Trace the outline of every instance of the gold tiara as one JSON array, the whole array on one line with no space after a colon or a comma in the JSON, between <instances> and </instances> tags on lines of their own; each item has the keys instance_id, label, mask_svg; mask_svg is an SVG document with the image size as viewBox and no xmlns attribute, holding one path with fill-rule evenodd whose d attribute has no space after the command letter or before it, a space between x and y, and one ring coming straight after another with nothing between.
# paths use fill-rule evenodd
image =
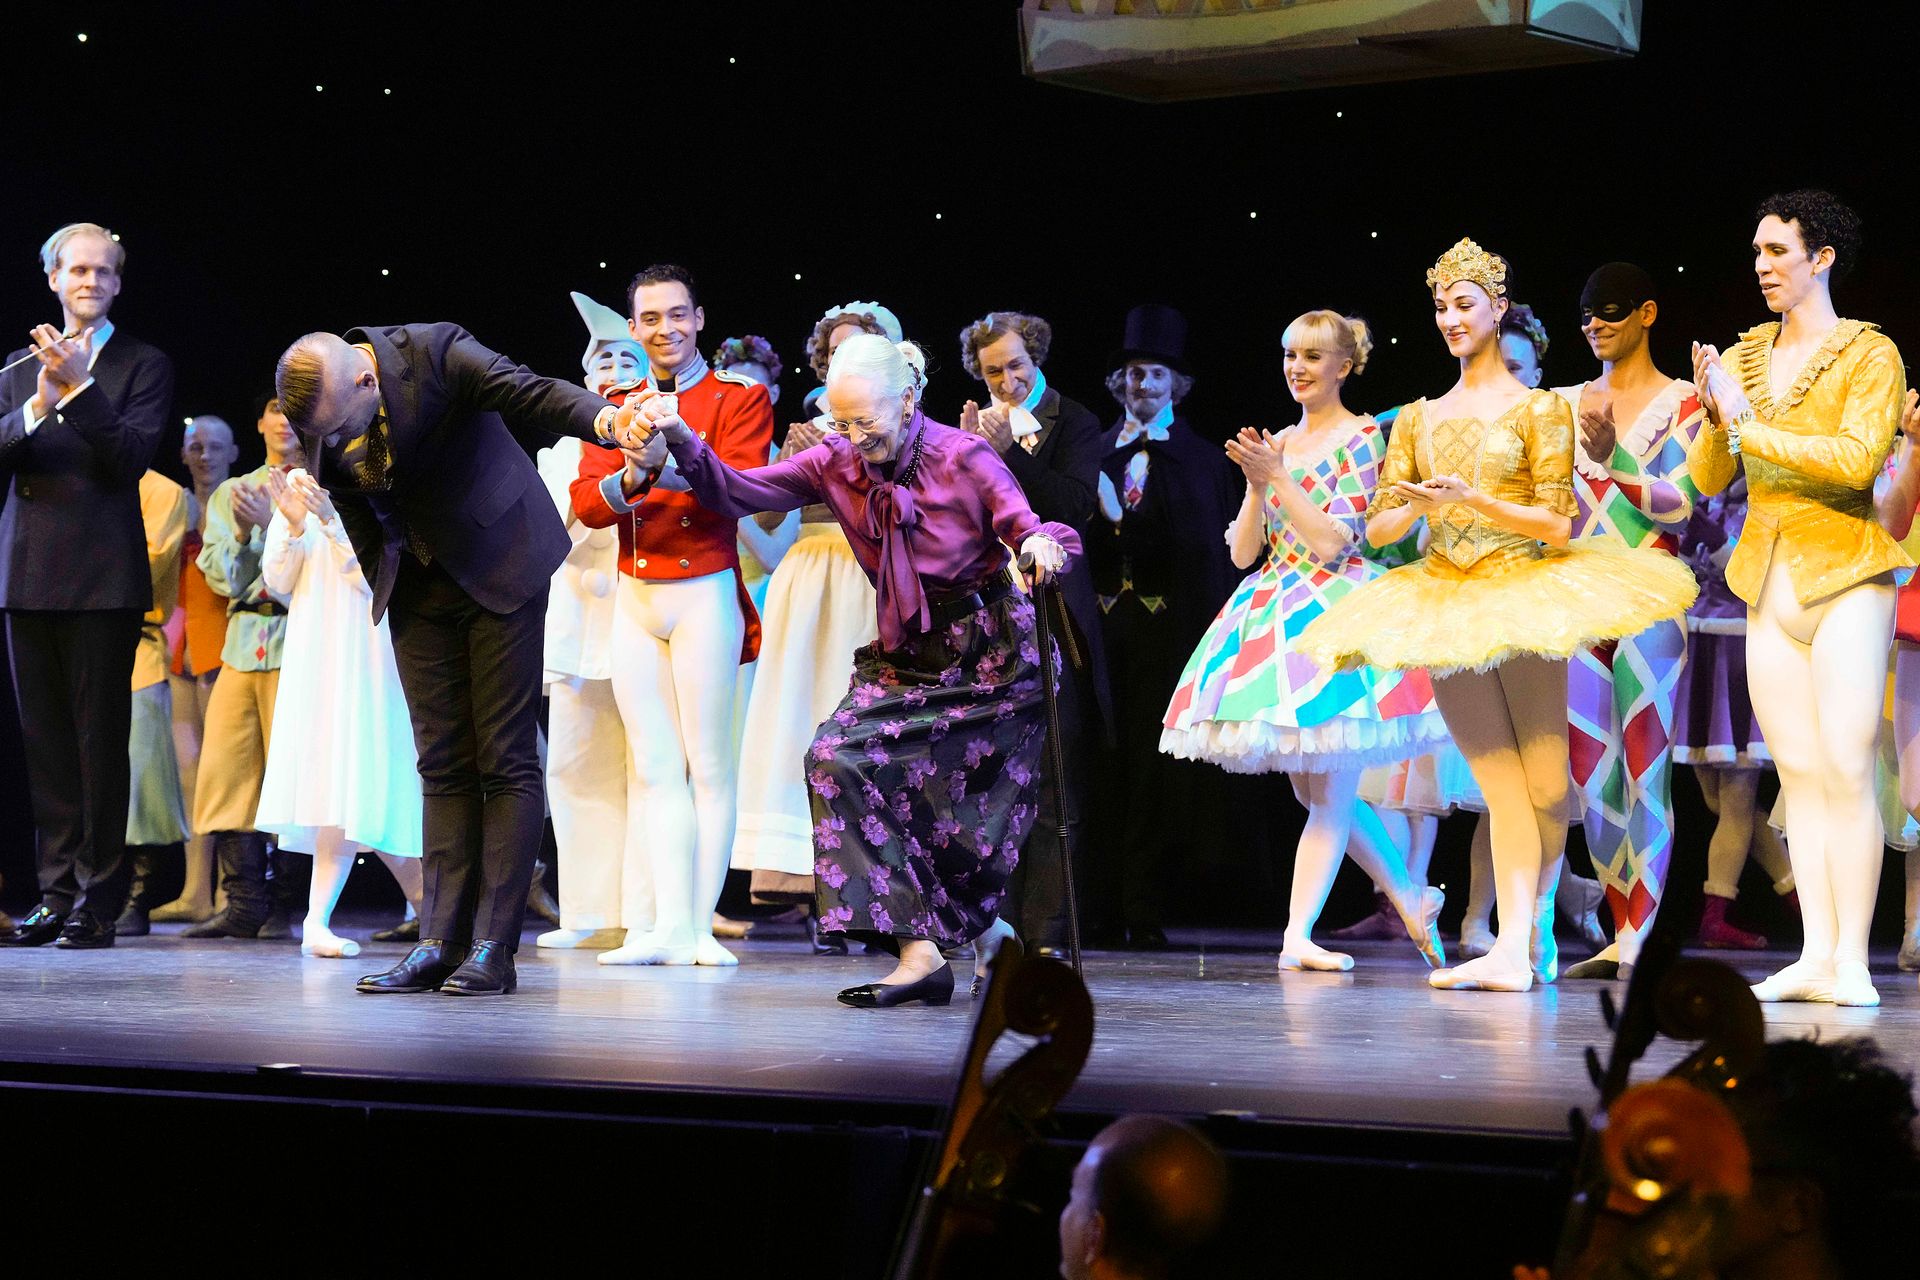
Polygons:
<instances>
[{"instance_id":1,"label":"gold tiara","mask_svg":"<svg viewBox=\"0 0 1920 1280\"><path fill-rule=\"evenodd\" d=\"M1470 238L1463 238L1444 254L1426 274L1428 289L1445 288L1462 280L1480 285L1491 297L1503 297L1506 292L1507 263L1504 259L1483 249Z\"/></svg>"}]
</instances>

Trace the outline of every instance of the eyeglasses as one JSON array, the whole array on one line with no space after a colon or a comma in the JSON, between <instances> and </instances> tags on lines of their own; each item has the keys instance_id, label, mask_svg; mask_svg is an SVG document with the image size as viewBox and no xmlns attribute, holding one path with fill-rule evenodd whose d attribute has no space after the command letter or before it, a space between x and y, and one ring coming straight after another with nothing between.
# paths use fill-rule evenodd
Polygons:
<instances>
[{"instance_id":1,"label":"eyeglasses","mask_svg":"<svg viewBox=\"0 0 1920 1280\"><path fill-rule=\"evenodd\" d=\"M844 436L850 436L857 430L862 437L871 436L880 430L882 423L880 419L872 418L858 418L851 420L831 420L828 425L835 433Z\"/></svg>"}]
</instances>

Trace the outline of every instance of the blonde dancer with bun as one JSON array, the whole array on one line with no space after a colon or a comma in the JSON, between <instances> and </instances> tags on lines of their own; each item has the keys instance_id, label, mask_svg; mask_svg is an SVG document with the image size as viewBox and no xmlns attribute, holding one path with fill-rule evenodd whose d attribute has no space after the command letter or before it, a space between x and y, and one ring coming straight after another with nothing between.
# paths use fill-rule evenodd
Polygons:
<instances>
[{"instance_id":1,"label":"blonde dancer with bun","mask_svg":"<svg viewBox=\"0 0 1920 1280\"><path fill-rule=\"evenodd\" d=\"M1572 487L1573 419L1565 402L1551 392L1526 388L1506 369L1498 343L1500 322L1508 307L1506 261L1463 238L1426 273L1437 326L1460 367L1460 379L1443 397L1415 402L1400 414L1369 515L1366 536L1377 546L1399 541L1424 516L1432 535L1426 556L1351 592L1306 629L1299 650L1326 667L1428 668L1447 727L1487 800L1499 915L1495 946L1486 956L1428 975L1438 988L1522 991L1558 972L1552 941L1553 890L1564 839L1570 775L1566 726L1567 658L1582 645L1634 634L1658 620L1681 616L1696 592L1691 574L1675 558L1655 550L1566 549L1576 508Z\"/></svg>"},{"instance_id":2,"label":"blonde dancer with bun","mask_svg":"<svg viewBox=\"0 0 1920 1280\"><path fill-rule=\"evenodd\" d=\"M1374 813L1355 803L1362 769L1428 752L1446 736L1425 672L1359 668L1340 672L1291 661L1298 635L1331 604L1387 571L1360 551L1384 449L1383 433L1371 417L1349 411L1341 400L1345 380L1364 369L1373 342L1364 321L1323 309L1298 316L1282 334L1283 368L1289 392L1304 412L1300 422L1275 434L1245 429L1225 447L1247 478L1246 498L1227 535L1234 562L1244 570L1267 552L1265 565L1245 578L1208 629L1188 662L1166 712L1159 749L1176 757L1205 761L1237 773L1286 772L1310 816L1297 848L1280 969L1342 971L1353 967L1352 956L1318 946L1310 937L1346 851L1375 878L1429 965L1445 963L1436 925L1444 895L1411 880L1404 857Z\"/></svg>"}]
</instances>

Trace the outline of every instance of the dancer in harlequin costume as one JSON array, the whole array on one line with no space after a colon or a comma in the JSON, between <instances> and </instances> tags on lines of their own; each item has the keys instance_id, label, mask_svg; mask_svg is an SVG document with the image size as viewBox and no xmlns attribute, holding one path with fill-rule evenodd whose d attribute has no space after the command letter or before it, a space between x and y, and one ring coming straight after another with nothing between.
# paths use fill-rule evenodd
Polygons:
<instances>
[{"instance_id":1,"label":"dancer in harlequin costume","mask_svg":"<svg viewBox=\"0 0 1920 1280\"><path fill-rule=\"evenodd\" d=\"M1664 619L1634 636L1577 651L1569 669L1570 754L1575 785L1581 793L1585 842L1615 922L1615 939L1596 955L1564 971L1567 978L1627 977L1664 894L1675 839L1671 797L1672 745L1679 684L1687 653L1684 619ZM1673 554L1697 493L1686 473L1686 450L1705 417L1692 384L1665 376L1652 362L1648 335L1659 314L1654 285L1644 269L1616 261L1593 271L1581 294L1582 330L1603 371L1594 381L1555 390L1578 418L1574 485L1577 504L1574 541L1656 548Z\"/></svg>"},{"instance_id":2,"label":"dancer in harlequin costume","mask_svg":"<svg viewBox=\"0 0 1920 1280\"><path fill-rule=\"evenodd\" d=\"M1329 670L1296 660L1294 641L1332 603L1386 571L1358 552L1383 450L1382 433L1371 418L1349 412L1340 399L1346 378L1363 370L1373 343L1364 321L1322 309L1296 318L1282 335L1283 367L1290 393L1303 410L1301 422L1276 434L1243 430L1226 450L1247 478L1247 496L1230 535L1234 562L1244 569L1266 551L1265 566L1243 580L1189 660L1165 714L1160 750L1241 773L1287 772L1310 816L1298 846L1280 968L1337 971L1352 968L1352 956L1319 947L1310 936L1347 850L1391 897L1405 928L1432 966L1445 963L1436 925L1444 894L1414 884L1398 851L1384 853L1385 831L1370 841L1354 830L1357 785L1364 766L1418 755L1446 736L1424 671Z\"/></svg>"},{"instance_id":3,"label":"dancer in harlequin costume","mask_svg":"<svg viewBox=\"0 0 1920 1280\"><path fill-rule=\"evenodd\" d=\"M1565 403L1550 392L1525 389L1501 363L1497 329L1507 305L1506 261L1464 238L1426 273L1438 328L1461 365L1460 382L1437 401L1418 400L1400 414L1369 515L1368 538L1378 546L1398 541L1424 516L1431 534L1426 558L1354 589L1308 626L1297 647L1325 667L1428 668L1446 724L1488 802L1499 914L1497 942L1486 956L1429 976L1434 987L1523 991L1556 975L1551 916L1569 793L1565 660L1582 646L1637 633L1658 619L1681 615L1695 593L1691 575L1670 555L1647 549L1565 549L1575 512L1572 484L1573 420Z\"/></svg>"},{"instance_id":4,"label":"dancer in harlequin costume","mask_svg":"<svg viewBox=\"0 0 1920 1280\"><path fill-rule=\"evenodd\" d=\"M303 955L347 959L360 953L359 943L331 931L332 913L361 849L373 851L391 871L417 917L423 897L423 800L411 723L385 619L371 619L372 591L328 493L301 467L286 475L270 470L266 484L275 506L261 557L265 583L288 604L279 693L255 825L275 835L279 849L312 855L313 864L300 944Z\"/></svg>"},{"instance_id":5,"label":"dancer in harlequin costume","mask_svg":"<svg viewBox=\"0 0 1920 1280\"><path fill-rule=\"evenodd\" d=\"M566 527L573 546L551 581L545 623L544 682L548 695L547 793L559 865L559 928L537 935L540 948L610 950L620 944L627 926L645 931L653 921L652 882L637 823L629 823L636 781L612 683L614 612L619 553L617 536L612 528L588 528L575 515L571 489L580 472L584 441L563 436L537 454L539 474ZM590 335L581 359L586 388L608 399L643 384L647 357L621 314L576 291L571 297Z\"/></svg>"},{"instance_id":6,"label":"dancer in harlequin costume","mask_svg":"<svg viewBox=\"0 0 1920 1280\"><path fill-rule=\"evenodd\" d=\"M1920 584L1917 573L1898 587L1894 652L1894 727L1899 805L1911 819L1920 819ZM1920 556L1920 522L1913 518L1920 503L1920 461L1913 441L1920 432L1920 396L1909 390L1903 414L1902 436L1891 478L1877 500L1879 519L1910 556ZM1902 971L1920 971L1920 845L1904 850L1904 899L1902 940L1896 961Z\"/></svg>"},{"instance_id":7,"label":"dancer in harlequin costume","mask_svg":"<svg viewBox=\"0 0 1920 1280\"><path fill-rule=\"evenodd\" d=\"M1906 388L1899 352L1873 325L1839 318L1830 300L1833 277L1851 267L1860 242L1856 215L1824 191L1798 191L1764 201L1756 212L1754 267L1766 304L1784 319L1747 330L1723 358L1713 347L1695 344L1695 377L1712 425L1695 439L1688 463L1702 492L1720 492L1744 468L1749 490L1749 518L1726 572L1729 585L1748 605L1747 659L1756 710L1780 776L1805 936L1801 958L1753 988L1761 1001L1814 1001L1867 1006L1879 1003L1867 966L1867 944L1884 846L1874 776L1895 610L1894 572L1914 563L1875 519L1872 490L1891 449Z\"/></svg>"},{"instance_id":8,"label":"dancer in harlequin costume","mask_svg":"<svg viewBox=\"0 0 1920 1280\"><path fill-rule=\"evenodd\" d=\"M1746 656L1746 607L1726 585L1725 570L1747 515L1746 479L1737 476L1725 491L1696 499L1678 548L1700 583L1700 594L1688 615L1688 656L1679 684L1673 754L1676 762L1691 765L1706 805L1716 818L1708 845L1699 941L1710 949L1765 949L1767 937L1736 927L1728 918L1749 853L1762 865L1777 892L1798 909L1792 872L1783 844L1757 801L1761 772L1771 768L1771 756L1761 734L1748 687Z\"/></svg>"},{"instance_id":9,"label":"dancer in harlequin costume","mask_svg":"<svg viewBox=\"0 0 1920 1280\"><path fill-rule=\"evenodd\" d=\"M732 516L825 502L846 531L863 568L877 586L879 640L856 655L850 690L804 756L813 807L822 928L896 942L901 963L881 981L842 991L841 1001L861 1008L950 1001L954 983L940 946L974 943L977 976L1010 931L997 915L1008 879L1036 811L1037 776L1044 735L1041 681L1057 670L1057 655L1038 652L1032 607L1008 578L1008 551L1031 557L1034 578L1051 578L1080 547L1071 529L1037 519L1005 464L985 440L927 420L920 411L926 359L917 346L863 334L847 338L833 357L827 385L834 430L825 442L755 473L733 469L661 396L643 406L659 428L622 439L642 482L667 446L702 503Z\"/></svg>"},{"instance_id":10,"label":"dancer in harlequin costume","mask_svg":"<svg viewBox=\"0 0 1920 1280\"><path fill-rule=\"evenodd\" d=\"M796 539L774 568L767 585L759 668L745 713L743 739L755 746L741 757L733 867L751 873L750 888L755 901L806 904L816 952L845 952L844 936L821 933L811 909L815 900L813 829L805 771L799 766L817 729L845 697L856 651L877 639L874 588L830 507L817 503L800 508ZM808 362L823 387L834 351L848 338L864 332L901 340L893 313L873 302L853 302L824 312L807 341ZM791 424L777 458L784 461L821 444L830 430L831 414Z\"/></svg>"},{"instance_id":11,"label":"dancer in harlequin costume","mask_svg":"<svg viewBox=\"0 0 1920 1280\"><path fill-rule=\"evenodd\" d=\"M738 960L714 939L713 914L725 881L734 832L736 757L732 750L737 667L758 655L759 621L742 583L736 541L736 515L718 512L691 495L677 472L666 471L643 486L618 451L587 451L570 492L575 514L588 528L615 528L620 538L620 579L615 602L613 688L637 778L636 802L627 820L642 823L639 850L653 870L654 918L651 930L628 923L624 944L599 956L602 964L734 965ZM748 377L710 369L695 344L705 320L691 277L683 268L661 264L640 272L630 288L630 326L650 361L649 391L670 376L680 417L730 465L744 469L766 465L771 442L772 407L766 388Z\"/></svg>"}]
</instances>

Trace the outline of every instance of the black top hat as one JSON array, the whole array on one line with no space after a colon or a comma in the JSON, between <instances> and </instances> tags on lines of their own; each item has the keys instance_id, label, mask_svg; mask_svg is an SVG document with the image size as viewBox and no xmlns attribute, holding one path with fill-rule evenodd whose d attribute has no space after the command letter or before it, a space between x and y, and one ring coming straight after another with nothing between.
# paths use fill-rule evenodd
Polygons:
<instances>
[{"instance_id":1,"label":"black top hat","mask_svg":"<svg viewBox=\"0 0 1920 1280\"><path fill-rule=\"evenodd\" d=\"M1127 315L1122 345L1108 355L1109 370L1117 369L1134 360L1149 360L1163 364L1182 374L1189 373L1186 355L1188 322L1176 308L1162 304L1141 304L1131 309Z\"/></svg>"}]
</instances>

